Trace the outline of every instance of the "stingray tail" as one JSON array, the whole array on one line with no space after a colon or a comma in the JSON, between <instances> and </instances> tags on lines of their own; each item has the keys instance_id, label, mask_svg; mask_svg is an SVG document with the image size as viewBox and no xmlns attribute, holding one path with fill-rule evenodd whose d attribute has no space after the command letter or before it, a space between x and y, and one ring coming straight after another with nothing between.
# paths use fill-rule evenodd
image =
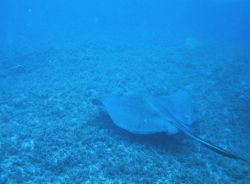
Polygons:
<instances>
[{"instance_id":1,"label":"stingray tail","mask_svg":"<svg viewBox=\"0 0 250 184\"><path fill-rule=\"evenodd\" d=\"M196 135L184 125L183 125L180 123L176 122L176 124L181 131L193 139L199 142L211 150L217 153L229 158L243 161L249 164L250 164L250 162L247 160L241 157L226 150L213 144L208 142L209 141L204 140L198 136Z\"/></svg>"}]
</instances>

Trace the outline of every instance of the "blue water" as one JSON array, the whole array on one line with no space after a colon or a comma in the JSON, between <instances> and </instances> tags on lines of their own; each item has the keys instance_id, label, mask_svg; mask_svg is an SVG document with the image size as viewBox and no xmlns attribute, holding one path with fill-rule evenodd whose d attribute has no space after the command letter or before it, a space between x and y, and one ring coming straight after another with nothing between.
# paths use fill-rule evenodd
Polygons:
<instances>
[{"instance_id":1,"label":"blue water","mask_svg":"<svg viewBox=\"0 0 250 184\"><path fill-rule=\"evenodd\" d=\"M181 89L187 91L191 96L194 109L194 121L192 128L195 133L223 148L250 160L250 22L250 2L246 0L156 0L102 0L77 0L73 1L61 0L25 0L0 1L0 184L21 183L193 183L250 183L250 165L243 162L227 158L215 153L180 133L170 136L163 134L157 134L144 136L132 134L116 127L100 103L102 99L116 90L124 91L143 90L153 95L168 95Z\"/></svg>"}]
</instances>

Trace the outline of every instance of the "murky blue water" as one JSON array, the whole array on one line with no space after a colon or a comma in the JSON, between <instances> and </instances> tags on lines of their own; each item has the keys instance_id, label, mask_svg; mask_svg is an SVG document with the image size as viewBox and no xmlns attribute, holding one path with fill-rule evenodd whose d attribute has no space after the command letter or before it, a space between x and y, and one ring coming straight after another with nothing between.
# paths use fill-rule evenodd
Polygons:
<instances>
[{"instance_id":1,"label":"murky blue water","mask_svg":"<svg viewBox=\"0 0 250 184\"><path fill-rule=\"evenodd\" d=\"M250 96L250 2L246 0L204 0L178 0L174 1L162 0L134 0L70 1L28 0L24 1L11 0L0 2L0 154L0 183L153 183L250 183L249 164L236 160L227 158L215 153L181 133L169 136L163 133L148 135L140 135L132 134L115 126L99 101L116 90L123 92L142 90L154 95L168 95L181 89L187 91L192 98L194 118L192 128L195 134L250 161Z\"/></svg>"}]
</instances>

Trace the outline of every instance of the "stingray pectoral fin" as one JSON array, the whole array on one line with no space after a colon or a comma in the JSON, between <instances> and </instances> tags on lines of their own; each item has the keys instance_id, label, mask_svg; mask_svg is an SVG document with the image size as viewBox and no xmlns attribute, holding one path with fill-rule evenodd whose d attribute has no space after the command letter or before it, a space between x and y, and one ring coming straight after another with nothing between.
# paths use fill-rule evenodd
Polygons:
<instances>
[{"instance_id":1,"label":"stingray pectoral fin","mask_svg":"<svg viewBox=\"0 0 250 184\"><path fill-rule=\"evenodd\" d=\"M168 112L169 113L174 116L176 120L180 121L184 124L187 125L191 125L193 122L193 109L191 97L187 92L183 90L182 90L177 91L177 92L167 96L161 96L157 98L158 107L160 103L161 107L164 107Z\"/></svg>"}]
</instances>

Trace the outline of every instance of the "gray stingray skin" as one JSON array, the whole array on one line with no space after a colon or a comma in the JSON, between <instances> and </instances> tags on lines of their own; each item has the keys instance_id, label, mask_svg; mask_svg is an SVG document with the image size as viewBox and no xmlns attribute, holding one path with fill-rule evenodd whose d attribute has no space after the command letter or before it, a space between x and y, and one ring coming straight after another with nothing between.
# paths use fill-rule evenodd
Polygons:
<instances>
[{"instance_id":1,"label":"gray stingray skin","mask_svg":"<svg viewBox=\"0 0 250 184\"><path fill-rule=\"evenodd\" d=\"M133 133L140 134L148 134L160 132L164 132L171 135L176 133L180 131L213 151L222 155L229 158L243 161L249 163L249 161L224 149L212 144L205 140L194 134L190 127L192 123L193 116L191 99L187 92L183 91L179 91L171 95L167 96L153 96L144 92L136 91L125 93L114 93L105 98L102 102L106 110L115 124L121 128Z\"/></svg>"},{"instance_id":2,"label":"gray stingray skin","mask_svg":"<svg viewBox=\"0 0 250 184\"><path fill-rule=\"evenodd\" d=\"M112 94L104 99L103 102L105 108L110 115L113 121L117 126L133 133L143 134L147 134L159 132L164 132L168 134L174 134L178 132L178 130L173 124L173 120L169 113L173 115L177 119L182 122L187 126L192 124L192 110L191 99L187 93L183 91L179 91L173 95L167 96L163 96L155 97L151 95L141 92L136 91L132 92L121 94L116 93Z\"/></svg>"}]
</instances>

